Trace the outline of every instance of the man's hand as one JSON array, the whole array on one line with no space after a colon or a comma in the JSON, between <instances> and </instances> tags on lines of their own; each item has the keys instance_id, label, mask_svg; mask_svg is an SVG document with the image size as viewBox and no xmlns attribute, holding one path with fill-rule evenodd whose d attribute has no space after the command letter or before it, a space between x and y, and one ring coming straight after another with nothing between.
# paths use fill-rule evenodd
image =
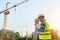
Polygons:
<instances>
[{"instance_id":1,"label":"man's hand","mask_svg":"<svg viewBox=\"0 0 60 40\"><path fill-rule=\"evenodd\" d=\"M37 19L39 18L35 19L35 26L39 23L39 19Z\"/></svg>"}]
</instances>

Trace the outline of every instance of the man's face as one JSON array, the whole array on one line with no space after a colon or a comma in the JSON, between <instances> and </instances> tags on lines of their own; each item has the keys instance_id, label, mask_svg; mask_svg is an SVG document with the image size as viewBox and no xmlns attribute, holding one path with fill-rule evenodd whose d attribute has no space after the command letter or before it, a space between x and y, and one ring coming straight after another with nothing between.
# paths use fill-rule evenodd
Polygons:
<instances>
[{"instance_id":1,"label":"man's face","mask_svg":"<svg viewBox=\"0 0 60 40\"><path fill-rule=\"evenodd\" d=\"M38 18L40 19L38 20L43 21L44 19L44 17L42 16Z\"/></svg>"}]
</instances>

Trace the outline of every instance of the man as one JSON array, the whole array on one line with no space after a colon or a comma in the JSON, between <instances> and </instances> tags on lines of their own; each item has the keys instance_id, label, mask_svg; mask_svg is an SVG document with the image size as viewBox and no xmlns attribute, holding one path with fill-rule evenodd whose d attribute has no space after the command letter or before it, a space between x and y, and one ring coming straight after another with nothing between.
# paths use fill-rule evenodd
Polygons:
<instances>
[{"instance_id":1,"label":"man","mask_svg":"<svg viewBox=\"0 0 60 40\"><path fill-rule=\"evenodd\" d=\"M35 33L33 34L34 36L33 40L37 40L38 34L40 32L42 32L50 30L50 27L46 20L44 18L46 17L42 14L39 14L38 18L35 19Z\"/></svg>"},{"instance_id":2,"label":"man","mask_svg":"<svg viewBox=\"0 0 60 40\"><path fill-rule=\"evenodd\" d=\"M35 27L36 29L34 30L41 31L45 31L50 30L50 27L48 23L44 18L45 16L42 14L40 14L36 20L35 18Z\"/></svg>"}]
</instances>

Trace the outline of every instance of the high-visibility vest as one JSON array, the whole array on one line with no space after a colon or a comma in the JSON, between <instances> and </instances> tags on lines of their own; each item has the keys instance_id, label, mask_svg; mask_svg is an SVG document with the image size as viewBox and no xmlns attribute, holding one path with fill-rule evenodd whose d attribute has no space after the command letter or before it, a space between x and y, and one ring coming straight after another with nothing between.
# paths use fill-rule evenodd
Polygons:
<instances>
[{"instance_id":1,"label":"high-visibility vest","mask_svg":"<svg viewBox=\"0 0 60 40\"><path fill-rule=\"evenodd\" d=\"M50 31L45 31L43 32L39 32L39 39L44 40L51 40L52 38L51 39L51 35ZM44 30L50 30L50 27L47 21L44 19L44 25L45 23Z\"/></svg>"},{"instance_id":2,"label":"high-visibility vest","mask_svg":"<svg viewBox=\"0 0 60 40\"><path fill-rule=\"evenodd\" d=\"M48 30L47 32L39 32L39 37L38 35L39 39L44 40L46 40L51 39L49 40L53 39L51 38L51 34Z\"/></svg>"},{"instance_id":3,"label":"high-visibility vest","mask_svg":"<svg viewBox=\"0 0 60 40\"><path fill-rule=\"evenodd\" d=\"M45 20L44 19L45 26L44 30L50 30L50 27L47 21Z\"/></svg>"}]
</instances>

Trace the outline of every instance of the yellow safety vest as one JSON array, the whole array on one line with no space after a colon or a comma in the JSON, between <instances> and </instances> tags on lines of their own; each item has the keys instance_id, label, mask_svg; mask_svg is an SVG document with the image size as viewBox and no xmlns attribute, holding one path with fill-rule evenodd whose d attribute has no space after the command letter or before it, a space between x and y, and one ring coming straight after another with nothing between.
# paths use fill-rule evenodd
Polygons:
<instances>
[{"instance_id":1,"label":"yellow safety vest","mask_svg":"<svg viewBox=\"0 0 60 40\"><path fill-rule=\"evenodd\" d=\"M45 30L50 30L50 27L47 21L45 20L44 19L45 25L44 31Z\"/></svg>"},{"instance_id":2,"label":"yellow safety vest","mask_svg":"<svg viewBox=\"0 0 60 40\"><path fill-rule=\"evenodd\" d=\"M39 32L39 39L44 40L51 40L52 38L51 39L51 35L50 31L45 31L43 32ZM44 19L45 25L44 31L45 30L50 30L50 27L47 21L45 20Z\"/></svg>"}]
</instances>

